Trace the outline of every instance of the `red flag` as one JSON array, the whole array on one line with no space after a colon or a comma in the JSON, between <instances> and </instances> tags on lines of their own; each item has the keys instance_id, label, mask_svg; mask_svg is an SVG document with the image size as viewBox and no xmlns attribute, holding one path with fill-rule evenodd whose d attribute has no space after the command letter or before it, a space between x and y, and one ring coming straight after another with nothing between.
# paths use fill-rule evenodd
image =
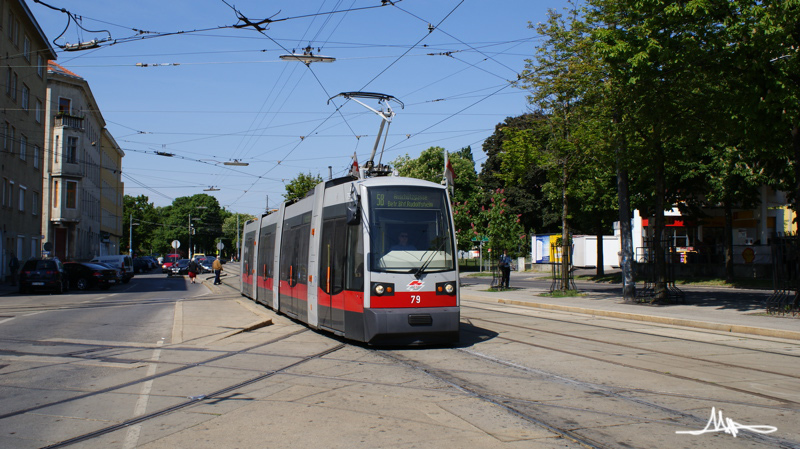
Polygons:
<instances>
[{"instance_id":1,"label":"red flag","mask_svg":"<svg viewBox=\"0 0 800 449\"><path fill-rule=\"evenodd\" d=\"M358 178L359 176L359 167L356 154L354 151L353 162L351 168L350 174L354 177Z\"/></svg>"},{"instance_id":2,"label":"red flag","mask_svg":"<svg viewBox=\"0 0 800 449\"><path fill-rule=\"evenodd\" d=\"M454 182L455 174L453 167L449 160L447 151L445 149L445 164L444 177L447 183L446 186L454 186Z\"/></svg>"}]
</instances>

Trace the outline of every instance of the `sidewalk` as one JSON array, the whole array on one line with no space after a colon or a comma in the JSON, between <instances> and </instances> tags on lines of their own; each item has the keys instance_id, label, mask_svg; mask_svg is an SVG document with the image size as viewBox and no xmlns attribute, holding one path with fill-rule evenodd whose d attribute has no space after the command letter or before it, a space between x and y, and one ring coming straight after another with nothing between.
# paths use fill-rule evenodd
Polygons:
<instances>
[{"instance_id":1,"label":"sidewalk","mask_svg":"<svg viewBox=\"0 0 800 449\"><path fill-rule=\"evenodd\" d=\"M655 305L625 302L622 298L618 286L610 286L608 291L618 290L617 294L589 293L576 297L553 298L541 295L549 290L534 288L517 288L496 292L489 291L486 284L469 283L469 278L462 278L461 300L476 300L573 313L577 313L678 326L787 339L800 340L800 318L783 317L766 315L761 298L768 296L768 292L756 290L736 290L725 288L687 288L687 302L682 304ZM578 290L587 282L577 281Z\"/></svg>"}]
</instances>

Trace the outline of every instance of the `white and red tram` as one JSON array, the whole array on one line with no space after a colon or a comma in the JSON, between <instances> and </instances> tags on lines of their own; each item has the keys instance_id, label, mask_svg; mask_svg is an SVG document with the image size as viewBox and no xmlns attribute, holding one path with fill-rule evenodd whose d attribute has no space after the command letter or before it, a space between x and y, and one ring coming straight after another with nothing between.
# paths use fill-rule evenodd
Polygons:
<instances>
[{"instance_id":1,"label":"white and red tram","mask_svg":"<svg viewBox=\"0 0 800 449\"><path fill-rule=\"evenodd\" d=\"M460 304L454 227L448 193L444 186L417 179L388 176L363 179L342 178L320 183L306 198L291 204L283 203L278 210L245 224L241 252L241 294L317 329L329 331L348 339L375 344L436 344L457 342L459 337ZM400 248L396 243L396 236L406 233L409 241Z\"/></svg>"}]
</instances>

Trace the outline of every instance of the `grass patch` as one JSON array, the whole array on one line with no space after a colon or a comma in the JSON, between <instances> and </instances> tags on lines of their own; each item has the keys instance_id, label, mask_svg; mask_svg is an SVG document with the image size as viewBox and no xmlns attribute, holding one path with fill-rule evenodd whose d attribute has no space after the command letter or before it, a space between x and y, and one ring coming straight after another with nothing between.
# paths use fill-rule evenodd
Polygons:
<instances>
[{"instance_id":1,"label":"grass patch","mask_svg":"<svg viewBox=\"0 0 800 449\"><path fill-rule=\"evenodd\" d=\"M563 291L557 290L550 293L543 293L539 296L546 297L558 298L567 297L576 297L585 296L585 294L577 290L571 290Z\"/></svg>"}]
</instances>

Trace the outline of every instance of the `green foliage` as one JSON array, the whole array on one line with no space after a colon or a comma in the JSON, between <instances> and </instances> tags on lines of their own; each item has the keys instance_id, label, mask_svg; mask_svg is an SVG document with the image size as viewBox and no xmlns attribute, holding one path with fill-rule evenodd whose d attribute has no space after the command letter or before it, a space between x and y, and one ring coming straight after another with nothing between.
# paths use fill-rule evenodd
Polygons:
<instances>
[{"instance_id":1,"label":"green foliage","mask_svg":"<svg viewBox=\"0 0 800 449\"><path fill-rule=\"evenodd\" d=\"M312 176L310 172L307 174L300 173L297 177L292 180L285 186L286 192L284 195L284 200L288 202L296 201L302 199L322 181L322 179L319 174Z\"/></svg>"}]
</instances>

